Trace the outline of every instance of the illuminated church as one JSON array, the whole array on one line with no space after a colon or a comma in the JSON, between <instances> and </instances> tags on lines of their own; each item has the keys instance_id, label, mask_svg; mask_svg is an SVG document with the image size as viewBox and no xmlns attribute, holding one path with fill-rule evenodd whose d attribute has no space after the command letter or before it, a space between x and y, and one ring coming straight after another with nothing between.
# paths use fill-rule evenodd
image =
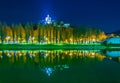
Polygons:
<instances>
[{"instance_id":1,"label":"illuminated church","mask_svg":"<svg viewBox=\"0 0 120 83\"><path fill-rule=\"evenodd\" d=\"M49 17L49 13L46 18L45 16L45 24L52 24L52 21L50 15Z\"/></svg>"},{"instance_id":2,"label":"illuminated church","mask_svg":"<svg viewBox=\"0 0 120 83\"><path fill-rule=\"evenodd\" d=\"M62 27L68 28L69 26L70 28L70 24L68 22L67 24L62 21L58 21L57 23L57 21L53 21L49 14L45 17L44 22L44 24L49 24L47 25L54 24L56 26L61 27L61 25L62 23Z\"/></svg>"}]
</instances>

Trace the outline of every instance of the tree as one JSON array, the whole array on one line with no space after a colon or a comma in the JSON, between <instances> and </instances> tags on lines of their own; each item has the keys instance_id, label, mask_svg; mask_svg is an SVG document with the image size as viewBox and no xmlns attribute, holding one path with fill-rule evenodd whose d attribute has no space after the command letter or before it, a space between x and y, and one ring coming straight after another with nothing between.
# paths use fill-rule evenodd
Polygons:
<instances>
[{"instance_id":1,"label":"tree","mask_svg":"<svg viewBox=\"0 0 120 83\"><path fill-rule=\"evenodd\" d=\"M37 27L38 35L38 42L40 43L41 38L40 33L40 24L38 24L38 29Z\"/></svg>"},{"instance_id":2,"label":"tree","mask_svg":"<svg viewBox=\"0 0 120 83\"><path fill-rule=\"evenodd\" d=\"M26 43L28 43L29 39L29 34L30 36L29 30L30 26L28 22L25 26L26 39Z\"/></svg>"},{"instance_id":3,"label":"tree","mask_svg":"<svg viewBox=\"0 0 120 83\"><path fill-rule=\"evenodd\" d=\"M0 43L2 43L2 38L1 40L2 32L2 23L0 21Z\"/></svg>"},{"instance_id":4,"label":"tree","mask_svg":"<svg viewBox=\"0 0 120 83\"><path fill-rule=\"evenodd\" d=\"M13 23L11 28L12 32L12 41L14 44L15 36L15 25Z\"/></svg>"},{"instance_id":5,"label":"tree","mask_svg":"<svg viewBox=\"0 0 120 83\"><path fill-rule=\"evenodd\" d=\"M7 25L5 22L1 27L1 41L3 44L6 36L6 30L5 29Z\"/></svg>"},{"instance_id":6,"label":"tree","mask_svg":"<svg viewBox=\"0 0 120 83\"><path fill-rule=\"evenodd\" d=\"M18 36L18 42L19 40L21 44L22 40L22 28L23 28L21 24L19 23L17 31L18 33L17 32Z\"/></svg>"}]
</instances>

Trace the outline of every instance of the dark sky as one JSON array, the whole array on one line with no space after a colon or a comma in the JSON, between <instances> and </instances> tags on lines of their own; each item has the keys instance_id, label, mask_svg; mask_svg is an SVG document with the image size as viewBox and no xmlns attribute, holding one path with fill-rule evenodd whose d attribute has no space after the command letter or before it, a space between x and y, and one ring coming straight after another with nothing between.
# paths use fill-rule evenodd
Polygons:
<instances>
[{"instance_id":1,"label":"dark sky","mask_svg":"<svg viewBox=\"0 0 120 83\"><path fill-rule=\"evenodd\" d=\"M53 19L56 20L62 20L67 23L69 23L73 25L86 25L99 27L103 30L107 32L112 32L120 29L120 1L118 0L0 0L0 21L5 22L9 24L14 23L19 23L19 22L23 23L30 22L37 23L41 21L47 14L50 14Z\"/></svg>"}]
</instances>

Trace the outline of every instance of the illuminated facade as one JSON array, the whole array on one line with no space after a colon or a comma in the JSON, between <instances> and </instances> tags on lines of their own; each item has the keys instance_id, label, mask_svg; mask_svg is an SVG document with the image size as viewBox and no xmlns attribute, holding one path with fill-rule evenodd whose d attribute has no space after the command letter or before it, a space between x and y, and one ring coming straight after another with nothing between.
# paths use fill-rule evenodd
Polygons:
<instances>
[{"instance_id":1,"label":"illuminated facade","mask_svg":"<svg viewBox=\"0 0 120 83\"><path fill-rule=\"evenodd\" d=\"M48 14L46 18L45 16L45 24L52 24L52 20L49 14Z\"/></svg>"},{"instance_id":2,"label":"illuminated facade","mask_svg":"<svg viewBox=\"0 0 120 83\"><path fill-rule=\"evenodd\" d=\"M106 42L107 46L109 44L120 44L120 37L113 37L108 39L107 38Z\"/></svg>"},{"instance_id":3,"label":"illuminated facade","mask_svg":"<svg viewBox=\"0 0 120 83\"><path fill-rule=\"evenodd\" d=\"M9 26L3 24L3 26L1 23L0 28L0 43L31 43L46 44L50 43L51 44L57 43L58 44L85 44L94 43L100 41L102 41L106 39L106 37L105 33L99 30L100 29L96 29L89 27L91 28L87 28L81 27L79 28L70 26L70 24L66 24L62 21L57 22L57 21L54 22L50 16L51 15L47 15L47 17L45 17L45 19L44 24L32 24L28 23L24 25L21 24Z\"/></svg>"}]
</instances>

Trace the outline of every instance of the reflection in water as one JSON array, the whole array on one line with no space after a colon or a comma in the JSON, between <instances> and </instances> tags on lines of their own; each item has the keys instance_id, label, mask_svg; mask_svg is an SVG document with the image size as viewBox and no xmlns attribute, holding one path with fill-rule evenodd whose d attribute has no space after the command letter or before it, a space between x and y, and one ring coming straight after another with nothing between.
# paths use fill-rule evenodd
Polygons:
<instances>
[{"instance_id":1,"label":"reflection in water","mask_svg":"<svg viewBox=\"0 0 120 83\"><path fill-rule=\"evenodd\" d=\"M52 69L54 68L45 68L44 70L48 76L50 76L54 70Z\"/></svg>"},{"instance_id":2,"label":"reflection in water","mask_svg":"<svg viewBox=\"0 0 120 83\"><path fill-rule=\"evenodd\" d=\"M110 51L106 50L105 52L105 56L111 60L118 62L120 62L120 51L118 50Z\"/></svg>"},{"instance_id":3,"label":"reflection in water","mask_svg":"<svg viewBox=\"0 0 120 83\"><path fill-rule=\"evenodd\" d=\"M106 51L106 55L112 57L120 57L120 51Z\"/></svg>"},{"instance_id":4,"label":"reflection in water","mask_svg":"<svg viewBox=\"0 0 120 83\"><path fill-rule=\"evenodd\" d=\"M43 71L49 76L54 72L57 70L60 70L69 69L71 65L77 63L75 62L83 64L85 64L83 63L88 64L95 63L103 60L106 57L98 50L91 50L87 51L89 50L83 50L85 51L81 50L71 51L72 50L68 51L61 51L63 50L57 51L47 51L41 50L39 51L0 51L0 66L4 65L5 66L11 65L12 66L17 65L15 66L20 66L35 67L39 68L42 72Z\"/></svg>"}]
</instances>

